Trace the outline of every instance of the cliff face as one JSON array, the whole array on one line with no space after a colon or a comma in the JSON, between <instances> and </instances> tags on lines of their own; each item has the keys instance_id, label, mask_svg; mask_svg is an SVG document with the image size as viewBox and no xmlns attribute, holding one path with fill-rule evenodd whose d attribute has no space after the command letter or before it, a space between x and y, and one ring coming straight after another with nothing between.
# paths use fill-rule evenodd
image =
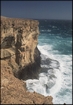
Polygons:
<instances>
[{"instance_id":1,"label":"cliff face","mask_svg":"<svg viewBox=\"0 0 73 105\"><path fill-rule=\"evenodd\" d=\"M38 78L38 75L40 71L40 62L41 58L40 57L40 53L37 47L38 41L39 30L38 26L39 24L37 20L32 20L16 19L4 17L1 17L1 51L0 50L1 54L0 58L1 60L1 103L4 104L52 104L52 98L51 96L45 97L42 95L35 93L36 92L31 93L26 90L26 85L24 81L19 79L23 79L25 80L31 78Z\"/></svg>"},{"instance_id":2,"label":"cliff face","mask_svg":"<svg viewBox=\"0 0 73 105\"><path fill-rule=\"evenodd\" d=\"M50 96L44 97L44 96L39 94L35 92L32 93L27 91L26 89L26 85L24 81L17 78L15 78L15 76L13 74L12 69L8 64L7 62L2 60L1 63L1 104L52 104L52 97Z\"/></svg>"},{"instance_id":3,"label":"cliff face","mask_svg":"<svg viewBox=\"0 0 73 105\"><path fill-rule=\"evenodd\" d=\"M1 59L6 60L11 67L13 68L13 72L15 76L21 79L36 78L37 78L40 67L40 53L38 49L37 48L38 39L39 31L38 25L39 25L38 21L34 20L30 20L16 19L2 17L1 20Z\"/></svg>"}]
</instances>

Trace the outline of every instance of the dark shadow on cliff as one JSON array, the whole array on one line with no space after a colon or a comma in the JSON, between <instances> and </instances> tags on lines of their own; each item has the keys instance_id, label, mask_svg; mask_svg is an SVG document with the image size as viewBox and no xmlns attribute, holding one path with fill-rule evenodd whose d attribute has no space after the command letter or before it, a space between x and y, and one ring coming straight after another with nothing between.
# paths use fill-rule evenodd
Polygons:
<instances>
[{"instance_id":1,"label":"dark shadow on cliff","mask_svg":"<svg viewBox=\"0 0 73 105\"><path fill-rule=\"evenodd\" d=\"M41 64L41 60L40 53L37 47L36 47L34 56L35 62L33 64L32 62L26 66L22 67L24 68L18 70L18 72L14 74L15 76L16 77L20 79L26 80L29 79L38 79L38 75L39 75L41 69L40 64Z\"/></svg>"},{"instance_id":2,"label":"dark shadow on cliff","mask_svg":"<svg viewBox=\"0 0 73 105\"><path fill-rule=\"evenodd\" d=\"M38 76L40 69L36 63L32 63L34 64L30 64L23 68L24 69L19 70L18 74L18 78L21 79L25 80L30 79L38 79Z\"/></svg>"},{"instance_id":3,"label":"dark shadow on cliff","mask_svg":"<svg viewBox=\"0 0 73 105\"><path fill-rule=\"evenodd\" d=\"M8 35L10 36L5 37L2 42L1 44L1 48L5 49L8 48L13 47L11 46L15 44L15 40L14 36Z\"/></svg>"}]
</instances>

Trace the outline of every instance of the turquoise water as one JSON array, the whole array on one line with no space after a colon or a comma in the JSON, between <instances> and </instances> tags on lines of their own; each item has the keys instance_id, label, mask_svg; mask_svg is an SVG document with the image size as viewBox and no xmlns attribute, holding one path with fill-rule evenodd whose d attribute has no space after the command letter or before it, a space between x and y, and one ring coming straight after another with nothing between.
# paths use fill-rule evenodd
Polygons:
<instances>
[{"instance_id":1,"label":"turquoise water","mask_svg":"<svg viewBox=\"0 0 73 105\"><path fill-rule=\"evenodd\" d=\"M61 104L65 103L68 104L72 104L72 23L71 21L55 20L39 20L40 25L39 23L40 34L38 40L38 49L40 50L41 54L41 59L42 59L41 63L42 71L39 75L39 79L38 80L34 79L35 80L30 79L26 81L27 85L27 89L32 92L35 91L39 93L44 95L45 96L52 95L53 97L53 103L56 104Z\"/></svg>"}]
</instances>

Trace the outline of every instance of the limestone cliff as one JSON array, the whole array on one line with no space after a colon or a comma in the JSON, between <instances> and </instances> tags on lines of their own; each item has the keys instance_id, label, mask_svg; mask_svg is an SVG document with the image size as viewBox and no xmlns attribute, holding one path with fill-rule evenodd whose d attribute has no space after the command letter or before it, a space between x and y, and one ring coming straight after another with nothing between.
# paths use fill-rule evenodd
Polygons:
<instances>
[{"instance_id":1,"label":"limestone cliff","mask_svg":"<svg viewBox=\"0 0 73 105\"><path fill-rule=\"evenodd\" d=\"M24 79L25 80L31 78L38 78L38 75L40 71L40 63L41 59L40 57L40 53L37 47L38 41L39 29L38 24L39 26L39 22L36 20L28 20L15 18L11 18L3 17L2 15L1 20L1 50L0 48L1 56L0 55L1 63L1 103L4 104L38 104L52 104L52 98L51 96L45 97L42 95L35 93L31 93L26 90L26 85L24 81L20 79Z\"/></svg>"},{"instance_id":2,"label":"limestone cliff","mask_svg":"<svg viewBox=\"0 0 73 105\"><path fill-rule=\"evenodd\" d=\"M14 75L19 78L24 79L33 78L37 78L40 67L40 53L38 49L37 48L38 39L39 31L38 25L39 25L38 21L34 20L35 21L31 20L16 19L3 17L1 19L1 59L6 59L6 60L8 63L13 69Z\"/></svg>"}]
</instances>

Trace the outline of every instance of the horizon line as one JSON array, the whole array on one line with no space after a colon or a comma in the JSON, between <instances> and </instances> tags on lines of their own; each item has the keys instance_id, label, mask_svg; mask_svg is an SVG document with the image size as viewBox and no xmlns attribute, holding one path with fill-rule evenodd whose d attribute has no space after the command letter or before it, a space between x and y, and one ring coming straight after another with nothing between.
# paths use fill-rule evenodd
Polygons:
<instances>
[{"instance_id":1,"label":"horizon line","mask_svg":"<svg viewBox=\"0 0 73 105\"><path fill-rule=\"evenodd\" d=\"M48 18L49 19L45 18L31 18L19 17L13 17L1 15L0 17L2 17L13 18L26 19L30 19L43 20L71 20L72 22L72 19L60 19Z\"/></svg>"}]
</instances>

